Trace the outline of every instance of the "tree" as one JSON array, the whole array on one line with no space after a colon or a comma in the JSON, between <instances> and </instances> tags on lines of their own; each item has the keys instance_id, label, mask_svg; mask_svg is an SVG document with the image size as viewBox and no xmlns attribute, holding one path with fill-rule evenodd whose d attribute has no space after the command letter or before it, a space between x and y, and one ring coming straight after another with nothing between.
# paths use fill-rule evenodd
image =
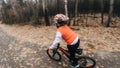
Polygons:
<instances>
[{"instance_id":1,"label":"tree","mask_svg":"<svg viewBox=\"0 0 120 68\"><path fill-rule=\"evenodd\" d=\"M47 8L45 2L45 0L42 0L43 10L44 15L45 19L46 26L50 26L50 24L48 14Z\"/></svg>"},{"instance_id":2,"label":"tree","mask_svg":"<svg viewBox=\"0 0 120 68\"><path fill-rule=\"evenodd\" d=\"M103 0L101 0L101 24L103 24L104 12L104 4Z\"/></svg>"},{"instance_id":3,"label":"tree","mask_svg":"<svg viewBox=\"0 0 120 68\"><path fill-rule=\"evenodd\" d=\"M3 0L2 5L1 11L2 19L3 22L8 24L12 24L13 20L13 12L11 11L12 7L12 5L10 4L5 3L5 0L4 2Z\"/></svg>"},{"instance_id":4,"label":"tree","mask_svg":"<svg viewBox=\"0 0 120 68\"><path fill-rule=\"evenodd\" d=\"M65 1L65 15L68 16L68 11L67 2L69 1L65 0L64 3Z\"/></svg>"},{"instance_id":5,"label":"tree","mask_svg":"<svg viewBox=\"0 0 120 68\"><path fill-rule=\"evenodd\" d=\"M74 25L78 25L78 21L77 23L78 17L77 19L78 11L78 0L75 0L75 18Z\"/></svg>"},{"instance_id":6,"label":"tree","mask_svg":"<svg viewBox=\"0 0 120 68\"><path fill-rule=\"evenodd\" d=\"M110 25L112 15L113 9L114 0L110 0L110 7L109 11L108 20L106 26L107 27L111 26Z\"/></svg>"},{"instance_id":7,"label":"tree","mask_svg":"<svg viewBox=\"0 0 120 68\"><path fill-rule=\"evenodd\" d=\"M57 0L57 12L60 13L60 0Z\"/></svg>"}]
</instances>

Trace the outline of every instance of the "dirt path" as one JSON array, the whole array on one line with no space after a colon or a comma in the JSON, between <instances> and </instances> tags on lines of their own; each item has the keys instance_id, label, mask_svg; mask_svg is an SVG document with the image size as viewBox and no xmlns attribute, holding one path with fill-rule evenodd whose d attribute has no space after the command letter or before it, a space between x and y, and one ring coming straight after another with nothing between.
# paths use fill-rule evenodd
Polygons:
<instances>
[{"instance_id":1,"label":"dirt path","mask_svg":"<svg viewBox=\"0 0 120 68\"><path fill-rule=\"evenodd\" d=\"M0 28L0 68L58 68L56 67L60 68L64 68L59 64L58 64L55 62L49 59L45 52L47 47L40 46L40 45L28 42L25 41L25 42L18 40L14 37L10 36Z\"/></svg>"},{"instance_id":2,"label":"dirt path","mask_svg":"<svg viewBox=\"0 0 120 68\"><path fill-rule=\"evenodd\" d=\"M68 68L68 62L63 58L61 62L56 62L49 59L45 52L45 51L49 46L50 44L54 39L55 32L56 28L52 27L35 27L28 25L23 26L15 25L8 25L0 24L0 68ZM97 61L97 65L96 68L119 68L120 66L120 29L118 28L110 28L106 29L102 27L94 28L96 27L91 27L85 28L87 27L81 27L79 31L75 31L80 35L81 39L81 46L84 50L84 54L87 55L93 56L96 60ZM64 45L66 44L62 42L61 44Z\"/></svg>"}]
</instances>

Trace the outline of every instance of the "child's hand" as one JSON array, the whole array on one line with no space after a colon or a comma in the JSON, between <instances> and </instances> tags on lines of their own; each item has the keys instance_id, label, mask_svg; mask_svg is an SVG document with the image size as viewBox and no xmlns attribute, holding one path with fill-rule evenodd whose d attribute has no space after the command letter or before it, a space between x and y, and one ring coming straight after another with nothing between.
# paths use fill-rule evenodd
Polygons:
<instances>
[{"instance_id":1,"label":"child's hand","mask_svg":"<svg viewBox=\"0 0 120 68\"><path fill-rule=\"evenodd\" d=\"M54 50L50 48L47 50L52 51Z\"/></svg>"}]
</instances>

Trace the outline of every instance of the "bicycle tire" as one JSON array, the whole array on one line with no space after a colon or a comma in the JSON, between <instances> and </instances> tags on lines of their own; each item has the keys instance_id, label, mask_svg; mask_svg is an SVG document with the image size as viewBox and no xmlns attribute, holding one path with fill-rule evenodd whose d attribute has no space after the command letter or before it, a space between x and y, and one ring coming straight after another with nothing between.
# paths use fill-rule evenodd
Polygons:
<instances>
[{"instance_id":1,"label":"bicycle tire","mask_svg":"<svg viewBox=\"0 0 120 68\"><path fill-rule=\"evenodd\" d=\"M93 58L86 56L81 56L76 59L78 59L78 63L80 67L81 68L94 68L96 64L95 60ZM91 66L88 62L88 60L92 62ZM87 64L88 64L88 65L87 66Z\"/></svg>"},{"instance_id":2,"label":"bicycle tire","mask_svg":"<svg viewBox=\"0 0 120 68\"><path fill-rule=\"evenodd\" d=\"M48 50L46 51L48 56L52 59L56 61L60 61L61 60L61 56L59 52L56 51L56 53L53 53L53 51L51 52ZM57 55L57 59L56 57ZM50 53L51 53L51 54L50 55Z\"/></svg>"}]
</instances>

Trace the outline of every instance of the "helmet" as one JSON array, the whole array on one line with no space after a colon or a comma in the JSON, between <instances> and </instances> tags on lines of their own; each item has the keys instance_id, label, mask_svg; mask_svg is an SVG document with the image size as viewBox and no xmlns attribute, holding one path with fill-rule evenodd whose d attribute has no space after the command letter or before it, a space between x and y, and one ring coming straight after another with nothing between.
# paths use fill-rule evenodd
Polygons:
<instances>
[{"instance_id":1,"label":"helmet","mask_svg":"<svg viewBox=\"0 0 120 68\"><path fill-rule=\"evenodd\" d=\"M56 23L62 24L60 23L64 22L67 22L69 19L70 18L66 16L63 14L57 14L58 15L55 15L53 20L55 24Z\"/></svg>"}]
</instances>

